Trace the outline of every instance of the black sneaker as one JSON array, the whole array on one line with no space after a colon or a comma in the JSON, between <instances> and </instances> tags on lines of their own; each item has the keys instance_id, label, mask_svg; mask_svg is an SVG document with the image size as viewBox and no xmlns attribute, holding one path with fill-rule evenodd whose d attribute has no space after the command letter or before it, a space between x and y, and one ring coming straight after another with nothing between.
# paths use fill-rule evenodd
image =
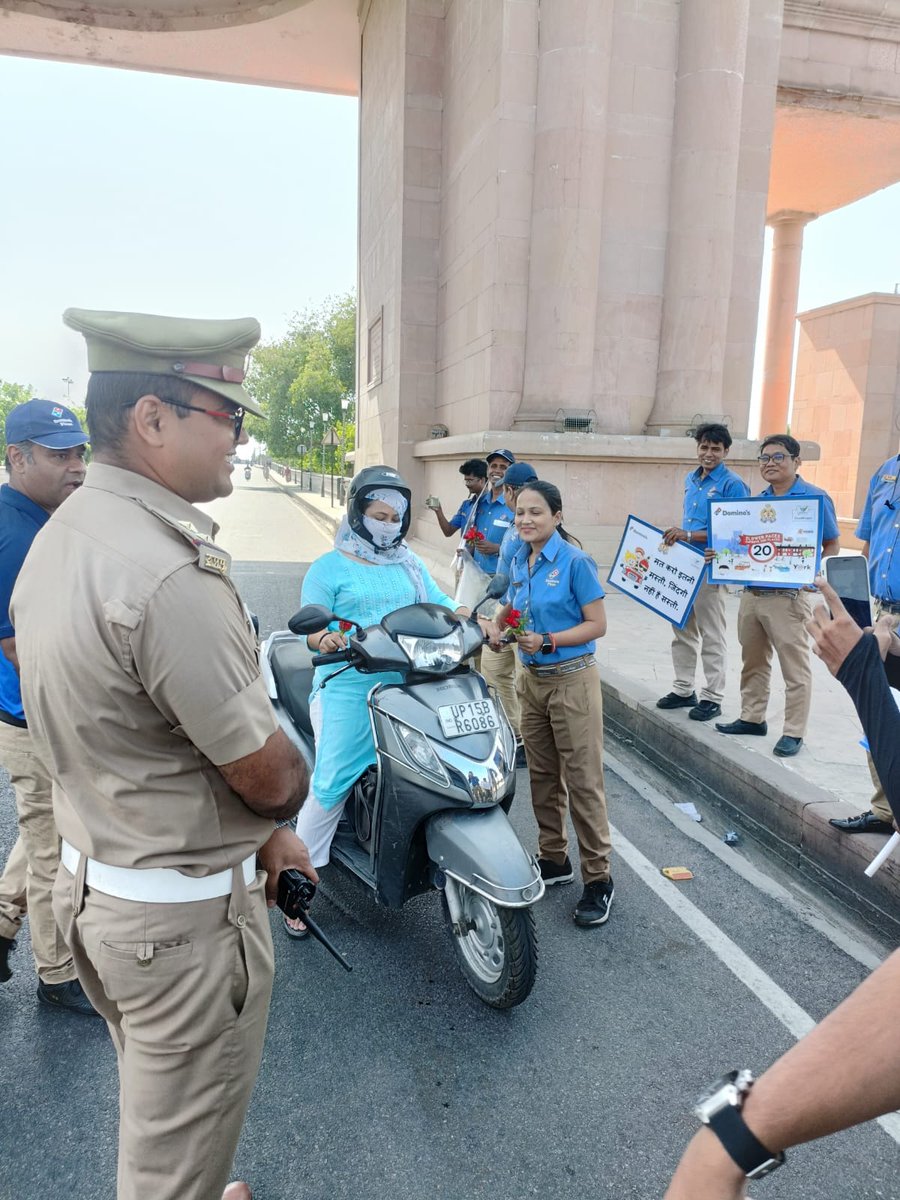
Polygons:
<instances>
[{"instance_id":1,"label":"black sneaker","mask_svg":"<svg viewBox=\"0 0 900 1200\"><path fill-rule=\"evenodd\" d=\"M586 927L604 924L607 920L614 895L613 883L611 879L586 884L582 895L575 909L573 917L576 924Z\"/></svg>"},{"instance_id":2,"label":"black sneaker","mask_svg":"<svg viewBox=\"0 0 900 1200\"><path fill-rule=\"evenodd\" d=\"M568 856L563 864L558 864L544 858L539 858L538 861L541 877L547 887L572 881L574 877L572 865Z\"/></svg>"},{"instance_id":3,"label":"black sneaker","mask_svg":"<svg viewBox=\"0 0 900 1200\"><path fill-rule=\"evenodd\" d=\"M39 1002L50 1007L66 1010L84 1016L97 1017L101 1016L94 1008L83 990L79 981L75 979L59 984L48 984L43 981L39 981L37 989L37 997Z\"/></svg>"},{"instance_id":4,"label":"black sneaker","mask_svg":"<svg viewBox=\"0 0 900 1200\"><path fill-rule=\"evenodd\" d=\"M15 939L0 936L0 982L6 982L11 978L13 973L8 962L9 955L15 950L16 946Z\"/></svg>"},{"instance_id":5,"label":"black sneaker","mask_svg":"<svg viewBox=\"0 0 900 1200\"><path fill-rule=\"evenodd\" d=\"M682 696L671 691L656 702L656 707L660 709L675 709L685 707L691 708L697 705L697 699L695 691L687 696Z\"/></svg>"}]
</instances>

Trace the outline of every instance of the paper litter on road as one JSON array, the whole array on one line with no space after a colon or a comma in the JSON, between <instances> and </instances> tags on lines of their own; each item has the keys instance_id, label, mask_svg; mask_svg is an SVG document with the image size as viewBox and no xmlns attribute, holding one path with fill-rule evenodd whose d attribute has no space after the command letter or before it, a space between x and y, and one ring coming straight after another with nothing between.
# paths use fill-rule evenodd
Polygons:
<instances>
[{"instance_id":1,"label":"paper litter on road","mask_svg":"<svg viewBox=\"0 0 900 1200\"><path fill-rule=\"evenodd\" d=\"M675 806L696 822L702 822L702 816L693 802L675 802Z\"/></svg>"}]
</instances>

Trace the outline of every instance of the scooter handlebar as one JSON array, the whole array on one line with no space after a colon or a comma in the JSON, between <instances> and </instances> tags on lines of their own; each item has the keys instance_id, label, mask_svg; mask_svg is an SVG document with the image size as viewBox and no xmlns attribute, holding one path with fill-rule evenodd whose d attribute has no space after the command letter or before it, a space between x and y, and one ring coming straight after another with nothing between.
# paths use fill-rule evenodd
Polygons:
<instances>
[{"instance_id":1,"label":"scooter handlebar","mask_svg":"<svg viewBox=\"0 0 900 1200\"><path fill-rule=\"evenodd\" d=\"M314 655L311 660L314 667L339 663L346 663L350 661L351 656L351 652L348 647L343 650Z\"/></svg>"}]
</instances>

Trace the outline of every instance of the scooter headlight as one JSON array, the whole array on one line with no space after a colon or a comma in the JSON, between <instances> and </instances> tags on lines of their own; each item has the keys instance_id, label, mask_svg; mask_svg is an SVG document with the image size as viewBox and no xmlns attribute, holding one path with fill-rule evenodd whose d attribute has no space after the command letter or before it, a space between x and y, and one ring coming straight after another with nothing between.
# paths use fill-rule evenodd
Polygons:
<instances>
[{"instance_id":1,"label":"scooter headlight","mask_svg":"<svg viewBox=\"0 0 900 1200\"><path fill-rule=\"evenodd\" d=\"M411 764L416 768L445 786L449 786L449 780L445 770L432 745L426 736L419 731L395 719L392 723L400 745Z\"/></svg>"},{"instance_id":2,"label":"scooter headlight","mask_svg":"<svg viewBox=\"0 0 900 1200\"><path fill-rule=\"evenodd\" d=\"M398 634L398 643L410 661L415 670L425 673L444 674L460 664L463 658L463 634L461 628L457 627L449 634L441 638L432 638Z\"/></svg>"}]
</instances>

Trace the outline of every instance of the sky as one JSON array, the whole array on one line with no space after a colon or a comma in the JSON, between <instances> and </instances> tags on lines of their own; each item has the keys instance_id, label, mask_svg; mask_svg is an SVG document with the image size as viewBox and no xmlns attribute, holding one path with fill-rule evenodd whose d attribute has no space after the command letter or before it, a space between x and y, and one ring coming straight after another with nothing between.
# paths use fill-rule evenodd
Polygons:
<instances>
[{"instance_id":1,"label":"sky","mask_svg":"<svg viewBox=\"0 0 900 1200\"><path fill-rule=\"evenodd\" d=\"M174 313L202 317L258 316L265 341L283 336L294 313L356 286L357 100L345 97L0 56L0 379L30 385L47 398L81 400L87 376L83 338L62 326L61 313L68 306ZM873 291L893 292L900 279L900 183L806 226L799 311Z\"/></svg>"}]
</instances>

